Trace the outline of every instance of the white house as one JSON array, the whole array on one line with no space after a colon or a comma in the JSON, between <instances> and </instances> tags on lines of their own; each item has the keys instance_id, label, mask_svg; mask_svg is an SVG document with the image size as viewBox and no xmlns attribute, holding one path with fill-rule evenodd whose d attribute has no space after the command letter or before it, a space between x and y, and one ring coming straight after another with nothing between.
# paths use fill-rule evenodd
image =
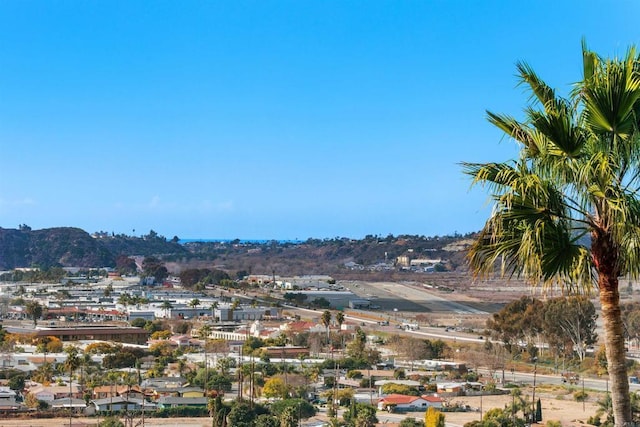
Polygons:
<instances>
[{"instance_id":1,"label":"white house","mask_svg":"<svg viewBox=\"0 0 640 427\"><path fill-rule=\"evenodd\" d=\"M426 411L428 407L442 408L443 401L440 397L434 396L412 396L396 394L391 394L381 398L378 403L378 409L383 410L387 410L391 412L396 411L400 412L405 411Z\"/></svg>"}]
</instances>

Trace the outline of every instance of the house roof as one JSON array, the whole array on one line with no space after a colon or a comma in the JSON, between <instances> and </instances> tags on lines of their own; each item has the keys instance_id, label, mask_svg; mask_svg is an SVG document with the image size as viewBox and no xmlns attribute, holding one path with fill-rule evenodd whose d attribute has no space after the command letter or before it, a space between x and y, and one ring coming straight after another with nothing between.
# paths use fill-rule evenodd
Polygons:
<instances>
[{"instance_id":1,"label":"house roof","mask_svg":"<svg viewBox=\"0 0 640 427\"><path fill-rule=\"evenodd\" d=\"M413 396L397 394L390 394L380 399L380 401L385 403L400 404L408 404L422 398L418 396Z\"/></svg>"},{"instance_id":2,"label":"house roof","mask_svg":"<svg viewBox=\"0 0 640 427\"><path fill-rule=\"evenodd\" d=\"M72 392L70 393L76 393L79 391L79 387L77 385L73 384L70 389L69 385L59 386L38 386L33 388L29 390L29 393L36 394L44 392L55 394L66 393Z\"/></svg>"},{"instance_id":3,"label":"house roof","mask_svg":"<svg viewBox=\"0 0 640 427\"><path fill-rule=\"evenodd\" d=\"M86 402L82 399L70 398L72 399L66 398L61 398L52 401L51 404L52 407L69 408L69 407L78 408L86 408Z\"/></svg>"},{"instance_id":4,"label":"house roof","mask_svg":"<svg viewBox=\"0 0 640 427\"><path fill-rule=\"evenodd\" d=\"M205 397L197 397L193 398L183 397L164 396L157 399L157 404L172 405L207 405L209 399Z\"/></svg>"},{"instance_id":5,"label":"house roof","mask_svg":"<svg viewBox=\"0 0 640 427\"><path fill-rule=\"evenodd\" d=\"M122 403L135 404L141 406L143 405L143 400L138 398L127 398L120 396L115 396L112 398L95 399L90 401L97 406L112 404L118 404ZM151 407L156 405L145 401L144 404L147 407Z\"/></svg>"}]
</instances>

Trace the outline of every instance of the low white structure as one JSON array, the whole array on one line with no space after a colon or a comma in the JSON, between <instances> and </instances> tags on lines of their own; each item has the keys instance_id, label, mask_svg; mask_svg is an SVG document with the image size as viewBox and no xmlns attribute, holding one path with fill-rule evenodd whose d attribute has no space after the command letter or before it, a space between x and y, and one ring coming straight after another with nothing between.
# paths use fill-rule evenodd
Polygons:
<instances>
[{"instance_id":1,"label":"low white structure","mask_svg":"<svg viewBox=\"0 0 640 427\"><path fill-rule=\"evenodd\" d=\"M378 402L378 410L387 410L391 412L396 411L400 412L405 411L426 411L429 407L442 408L443 404L443 400L439 397L435 396L412 396L397 394L393 394L382 397Z\"/></svg>"}]
</instances>

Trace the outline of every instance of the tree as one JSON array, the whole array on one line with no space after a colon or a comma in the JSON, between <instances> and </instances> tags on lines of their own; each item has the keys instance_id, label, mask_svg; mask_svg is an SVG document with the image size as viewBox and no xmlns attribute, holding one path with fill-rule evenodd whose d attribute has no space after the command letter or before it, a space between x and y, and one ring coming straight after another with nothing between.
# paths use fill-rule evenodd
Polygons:
<instances>
[{"instance_id":1,"label":"tree","mask_svg":"<svg viewBox=\"0 0 640 427\"><path fill-rule=\"evenodd\" d=\"M237 400L239 401L235 401L227 417L227 419L229 426L238 427L253 427L256 416L255 412L251 409L247 403Z\"/></svg>"},{"instance_id":2,"label":"tree","mask_svg":"<svg viewBox=\"0 0 640 427\"><path fill-rule=\"evenodd\" d=\"M585 296L564 298L556 298L546 301L543 308L543 329L549 343L552 347L568 348L576 353L582 362L586 355L587 347L595 343L597 338L595 331L597 315L593 303Z\"/></svg>"},{"instance_id":3,"label":"tree","mask_svg":"<svg viewBox=\"0 0 640 427\"><path fill-rule=\"evenodd\" d=\"M399 423L398 427L425 427L424 421L420 420L416 420L415 418L409 417L410 418L406 418Z\"/></svg>"},{"instance_id":4,"label":"tree","mask_svg":"<svg viewBox=\"0 0 640 427\"><path fill-rule=\"evenodd\" d=\"M263 396L267 398L286 398L288 394L288 388L283 379L279 377L274 377L267 380L264 385L262 392Z\"/></svg>"},{"instance_id":5,"label":"tree","mask_svg":"<svg viewBox=\"0 0 640 427\"><path fill-rule=\"evenodd\" d=\"M487 320L487 328L493 331L493 335L498 338L504 343L507 350L514 354L519 352L518 342L523 341L529 344L535 344L535 339L542 330L542 302L537 299L528 296L524 296L519 299L508 304L498 312L493 314L491 318Z\"/></svg>"},{"instance_id":6,"label":"tree","mask_svg":"<svg viewBox=\"0 0 640 427\"><path fill-rule=\"evenodd\" d=\"M142 264L143 270L141 277L153 277L156 282L162 283L168 276L168 271L159 259L155 257L145 257Z\"/></svg>"},{"instance_id":7,"label":"tree","mask_svg":"<svg viewBox=\"0 0 640 427\"><path fill-rule=\"evenodd\" d=\"M263 414L261 415L260 415L256 418L255 427L280 427L280 422L277 417L274 416L269 414Z\"/></svg>"},{"instance_id":8,"label":"tree","mask_svg":"<svg viewBox=\"0 0 640 427\"><path fill-rule=\"evenodd\" d=\"M626 370L623 327L620 312L619 276L637 280L640 275L640 197L637 190L640 184L639 126L640 110L640 58L632 47L623 58L603 59L583 45L583 78L575 86L568 98L559 97L525 62L517 65L521 82L531 89L533 102L526 110L526 120L520 121L507 115L488 113L489 121L518 143L520 148L519 159L502 163L463 163L464 170L475 182L488 187L496 202L493 211L469 252L470 266L477 275L489 275L497 266L505 276L524 276L531 282L546 285L558 284L573 292L596 288L600 298L615 422L618 427L632 423L629 389Z\"/></svg>"},{"instance_id":9,"label":"tree","mask_svg":"<svg viewBox=\"0 0 640 427\"><path fill-rule=\"evenodd\" d=\"M69 402L71 406L71 400L73 396L72 388L73 382L73 374L80 366L79 348L75 346L69 346L65 348L65 352L67 353L65 362L64 363L64 367L69 373ZM72 423L71 418L73 413L70 409L69 414L69 425L73 424Z\"/></svg>"},{"instance_id":10,"label":"tree","mask_svg":"<svg viewBox=\"0 0 640 427\"><path fill-rule=\"evenodd\" d=\"M350 408L344 412L343 417L347 424L356 427L374 427L378 420L376 416L376 408L371 405L361 403L357 403L353 399L350 406Z\"/></svg>"},{"instance_id":11,"label":"tree","mask_svg":"<svg viewBox=\"0 0 640 427\"><path fill-rule=\"evenodd\" d=\"M337 314L336 312L335 319L336 321L340 330L341 330L341 327L345 320L345 316L343 312L338 312Z\"/></svg>"},{"instance_id":12,"label":"tree","mask_svg":"<svg viewBox=\"0 0 640 427\"><path fill-rule=\"evenodd\" d=\"M327 331L327 340L329 340L329 335L330 331L329 327L331 323L332 315L331 311L327 310L326 310L322 313L321 318L321 322L325 327Z\"/></svg>"},{"instance_id":13,"label":"tree","mask_svg":"<svg viewBox=\"0 0 640 427\"><path fill-rule=\"evenodd\" d=\"M229 407L225 405L222 399L220 393L213 399L209 399L208 405L208 409L210 414L212 418L212 427L226 427L227 424L226 419L229 412Z\"/></svg>"},{"instance_id":14,"label":"tree","mask_svg":"<svg viewBox=\"0 0 640 427\"><path fill-rule=\"evenodd\" d=\"M305 419L309 418L315 415L316 413L314 406L307 401L303 399L284 399L277 401L273 402L270 406L270 412L273 416L278 417L288 408L292 408L295 410L296 418Z\"/></svg>"},{"instance_id":15,"label":"tree","mask_svg":"<svg viewBox=\"0 0 640 427\"><path fill-rule=\"evenodd\" d=\"M173 306L170 301L164 300L166 301L163 301L160 307L161 308L163 309L165 313L165 317L168 317L169 315L169 309L170 311L173 307Z\"/></svg>"},{"instance_id":16,"label":"tree","mask_svg":"<svg viewBox=\"0 0 640 427\"><path fill-rule=\"evenodd\" d=\"M8 387L12 390L20 392L24 389L25 385L25 382L26 378L24 374L16 374L18 375L13 375L8 381Z\"/></svg>"},{"instance_id":17,"label":"tree","mask_svg":"<svg viewBox=\"0 0 640 427\"><path fill-rule=\"evenodd\" d=\"M26 314L33 320L34 326L37 326L37 322L42 316L43 312L43 308L41 304L37 301L31 300L26 303L25 310Z\"/></svg>"},{"instance_id":18,"label":"tree","mask_svg":"<svg viewBox=\"0 0 640 427\"><path fill-rule=\"evenodd\" d=\"M286 407L281 413L279 417L278 416L280 423L280 427L296 427L298 424L298 420L296 408L292 407Z\"/></svg>"},{"instance_id":19,"label":"tree","mask_svg":"<svg viewBox=\"0 0 640 427\"><path fill-rule=\"evenodd\" d=\"M445 416L439 411L432 407L429 407L425 414L425 421L424 423L425 427L445 427Z\"/></svg>"}]
</instances>

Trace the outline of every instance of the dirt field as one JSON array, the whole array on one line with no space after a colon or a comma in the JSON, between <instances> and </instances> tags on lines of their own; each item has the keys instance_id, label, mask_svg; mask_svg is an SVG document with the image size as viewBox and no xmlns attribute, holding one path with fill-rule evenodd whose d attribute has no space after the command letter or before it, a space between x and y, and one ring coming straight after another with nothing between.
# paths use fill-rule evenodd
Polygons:
<instances>
[{"instance_id":1,"label":"dirt field","mask_svg":"<svg viewBox=\"0 0 640 427\"><path fill-rule=\"evenodd\" d=\"M590 416L594 415L597 409L597 405L593 402L585 402L583 411L583 403L570 400L568 396L566 400L560 400L553 396L542 396L541 399L543 419L541 425L551 420L561 422L563 426L581 426ZM480 412L468 412L466 413L446 413L446 422L451 424L462 425L468 422L480 419ZM510 396L502 395L500 396L483 396L482 401L483 411L493 408L502 408L509 404L511 400ZM457 400L475 408L480 408L480 397L465 397Z\"/></svg>"}]
</instances>

